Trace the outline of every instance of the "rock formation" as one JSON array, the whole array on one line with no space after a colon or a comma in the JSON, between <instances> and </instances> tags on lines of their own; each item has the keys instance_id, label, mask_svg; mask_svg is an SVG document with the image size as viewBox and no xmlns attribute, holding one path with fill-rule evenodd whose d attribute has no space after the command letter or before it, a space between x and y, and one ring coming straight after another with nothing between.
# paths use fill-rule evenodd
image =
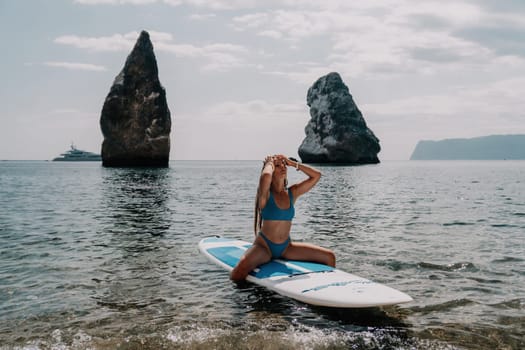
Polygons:
<instances>
[{"instance_id":1,"label":"rock formation","mask_svg":"<svg viewBox=\"0 0 525 350\"><path fill-rule=\"evenodd\" d=\"M310 108L311 119L305 128L306 136L299 148L298 152L302 161L306 163L366 164L379 162L377 155L380 150L379 140L367 126L348 89L338 73L333 72L318 79L308 91L307 98L307 104Z\"/></svg>"},{"instance_id":2,"label":"rock formation","mask_svg":"<svg viewBox=\"0 0 525 350\"><path fill-rule=\"evenodd\" d=\"M104 137L101 154L104 166L168 166L169 161L171 120L170 113L167 103L165 90L160 83L158 76L158 69L152 43L147 32L142 31L122 70L115 79L109 93L106 98L101 112L100 125Z\"/></svg>"}]
</instances>

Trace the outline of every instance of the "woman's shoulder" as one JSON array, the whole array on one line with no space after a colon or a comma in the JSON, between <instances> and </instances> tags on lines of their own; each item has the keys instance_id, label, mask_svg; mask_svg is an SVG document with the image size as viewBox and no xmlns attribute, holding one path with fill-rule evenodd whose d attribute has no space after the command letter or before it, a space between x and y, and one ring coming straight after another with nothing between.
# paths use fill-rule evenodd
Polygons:
<instances>
[{"instance_id":1,"label":"woman's shoulder","mask_svg":"<svg viewBox=\"0 0 525 350\"><path fill-rule=\"evenodd\" d=\"M296 196L297 198L297 190L298 184L293 184L295 185L290 186L288 189L289 194L291 194L295 200Z\"/></svg>"}]
</instances>

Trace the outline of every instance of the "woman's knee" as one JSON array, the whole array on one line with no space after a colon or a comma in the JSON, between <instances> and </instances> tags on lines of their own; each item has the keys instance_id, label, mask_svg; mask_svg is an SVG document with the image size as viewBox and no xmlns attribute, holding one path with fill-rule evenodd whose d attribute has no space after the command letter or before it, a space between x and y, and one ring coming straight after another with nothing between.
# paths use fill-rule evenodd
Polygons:
<instances>
[{"instance_id":1,"label":"woman's knee","mask_svg":"<svg viewBox=\"0 0 525 350\"><path fill-rule=\"evenodd\" d=\"M250 271L248 266L247 265L245 256L244 258L243 256L239 262L230 273L230 279L234 281L241 281L245 279L249 273Z\"/></svg>"},{"instance_id":2,"label":"woman's knee","mask_svg":"<svg viewBox=\"0 0 525 350\"><path fill-rule=\"evenodd\" d=\"M243 270L239 268L235 267L230 273L230 279L233 281L237 282L245 280L249 272L247 273Z\"/></svg>"},{"instance_id":3,"label":"woman's knee","mask_svg":"<svg viewBox=\"0 0 525 350\"><path fill-rule=\"evenodd\" d=\"M240 281L244 280L253 269L259 265L265 262L270 260L270 257L266 257L265 253L264 248L254 247L250 252L246 254L241 257L238 263L230 273L231 280L236 281Z\"/></svg>"},{"instance_id":4,"label":"woman's knee","mask_svg":"<svg viewBox=\"0 0 525 350\"><path fill-rule=\"evenodd\" d=\"M331 250L327 250L326 255L326 260L327 260L325 264L329 266L334 267L336 266L336 258L335 253Z\"/></svg>"}]
</instances>

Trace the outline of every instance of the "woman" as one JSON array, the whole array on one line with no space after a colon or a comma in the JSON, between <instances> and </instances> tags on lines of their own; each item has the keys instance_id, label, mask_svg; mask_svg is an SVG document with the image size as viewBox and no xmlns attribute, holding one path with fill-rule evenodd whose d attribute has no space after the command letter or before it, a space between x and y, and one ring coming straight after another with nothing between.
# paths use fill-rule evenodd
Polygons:
<instances>
[{"instance_id":1,"label":"woman","mask_svg":"<svg viewBox=\"0 0 525 350\"><path fill-rule=\"evenodd\" d=\"M276 258L312 261L335 267L335 255L331 250L306 243L291 242L290 232L295 211L294 204L297 198L310 190L319 181L321 174L318 170L282 155L266 156L259 182L255 205L254 231L256 236L253 244L241 258L239 262L231 272L230 276L233 281L243 281L249 273L258 266ZM307 175L308 178L287 188L287 166L293 167Z\"/></svg>"}]
</instances>

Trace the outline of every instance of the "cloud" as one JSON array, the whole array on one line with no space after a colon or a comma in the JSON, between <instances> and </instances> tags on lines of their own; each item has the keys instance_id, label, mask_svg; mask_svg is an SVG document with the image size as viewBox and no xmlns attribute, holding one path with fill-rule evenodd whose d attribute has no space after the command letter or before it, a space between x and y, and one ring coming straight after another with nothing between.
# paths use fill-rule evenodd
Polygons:
<instances>
[{"instance_id":1,"label":"cloud","mask_svg":"<svg viewBox=\"0 0 525 350\"><path fill-rule=\"evenodd\" d=\"M94 51L111 51L109 52L127 51L131 49L138 37L138 33L133 32L123 35L117 34L107 37L84 37L73 35L60 36L53 41L58 44L73 46L80 49L86 49Z\"/></svg>"},{"instance_id":2,"label":"cloud","mask_svg":"<svg viewBox=\"0 0 525 350\"><path fill-rule=\"evenodd\" d=\"M510 13L515 14L520 12L525 11L525 3L521 0L508 0L504 1L484 0L466 0L479 6L482 6L487 9L487 11L491 12Z\"/></svg>"},{"instance_id":3,"label":"cloud","mask_svg":"<svg viewBox=\"0 0 525 350\"><path fill-rule=\"evenodd\" d=\"M309 119L308 109L303 102L291 103L277 103L265 100L251 100L246 102L230 101L217 104L191 114L177 114L177 125L174 131L174 147L177 151L177 159L251 159L258 158L263 159L265 155L281 153L295 155L299 144L305 136L304 129Z\"/></svg>"},{"instance_id":4,"label":"cloud","mask_svg":"<svg viewBox=\"0 0 525 350\"><path fill-rule=\"evenodd\" d=\"M155 3L158 1L156 0L74 0L75 3L78 3L84 5L123 5L127 4L138 5L143 5Z\"/></svg>"},{"instance_id":5,"label":"cloud","mask_svg":"<svg viewBox=\"0 0 525 350\"><path fill-rule=\"evenodd\" d=\"M457 136L468 134L472 136L507 130L525 131L522 123L525 107L525 102L522 98L521 93L525 88L525 77L502 80L477 86L453 87L447 93L437 94L421 95L393 100L387 102L363 104L360 108L365 116L369 117L376 121L378 125L393 126L403 126L403 130L408 133L412 131L428 135L432 135L434 139L453 134Z\"/></svg>"},{"instance_id":6,"label":"cloud","mask_svg":"<svg viewBox=\"0 0 525 350\"><path fill-rule=\"evenodd\" d=\"M92 64L83 63L65 62L60 62L50 61L48 62L44 62L43 64L47 66L60 68L64 68L70 70L93 71L107 71L106 67L98 65Z\"/></svg>"},{"instance_id":7,"label":"cloud","mask_svg":"<svg viewBox=\"0 0 525 350\"><path fill-rule=\"evenodd\" d=\"M298 62L297 64L289 65L284 65L281 70L277 69L265 72L265 74L276 76L280 76L286 78L303 85L310 85L314 82L320 77L334 71L342 72L344 67L338 67L334 65L324 65L317 63L304 63Z\"/></svg>"},{"instance_id":8,"label":"cloud","mask_svg":"<svg viewBox=\"0 0 525 350\"><path fill-rule=\"evenodd\" d=\"M216 14L212 13L209 13L205 14L193 14L189 16L190 20L199 21L204 21L212 19L216 17Z\"/></svg>"},{"instance_id":9,"label":"cloud","mask_svg":"<svg viewBox=\"0 0 525 350\"><path fill-rule=\"evenodd\" d=\"M474 67L481 71L494 71L504 55L525 56L525 47L522 38L525 33L525 19L519 14L489 10L476 2L460 1L437 1L387 0L379 2L361 2L298 0L284 0L278 8L265 11L260 10L233 17L232 25L235 30L270 38L297 49L319 50L317 65L288 67L276 63L268 74L286 76L292 80L300 82L312 81L317 72L334 70L354 78L367 78L387 80L409 75L436 76L452 72L460 73L466 67Z\"/></svg>"},{"instance_id":10,"label":"cloud","mask_svg":"<svg viewBox=\"0 0 525 350\"><path fill-rule=\"evenodd\" d=\"M207 109L206 113L215 117L233 116L239 120L248 120L257 119L262 120L276 118L276 119L287 118L293 118L299 113L304 113L304 103L288 104L271 103L263 100L252 100L245 102L226 102L215 105Z\"/></svg>"},{"instance_id":11,"label":"cloud","mask_svg":"<svg viewBox=\"0 0 525 350\"><path fill-rule=\"evenodd\" d=\"M218 10L228 10L249 8L253 8L258 4L257 0L74 0L74 2L84 5L148 5L157 3L170 5L171 6L176 6L187 5L196 7L207 8Z\"/></svg>"},{"instance_id":12,"label":"cloud","mask_svg":"<svg viewBox=\"0 0 525 350\"><path fill-rule=\"evenodd\" d=\"M189 44L174 44L163 42L158 42L158 49L164 51L173 53L180 57L191 57L208 56L212 56L216 54L235 55L240 55L248 53L248 51L245 47L237 45L231 44L219 43L211 44L200 46Z\"/></svg>"},{"instance_id":13,"label":"cloud","mask_svg":"<svg viewBox=\"0 0 525 350\"><path fill-rule=\"evenodd\" d=\"M474 137L495 134L504 134L525 133L524 118L525 102L520 95L525 88L525 77L514 78L500 80L491 83L463 86L454 86L440 93L429 94L421 93L408 97L394 99L371 103L364 103L359 106L369 126L380 140L383 148L380 155L381 159L407 159L419 140L438 140L448 138L455 138Z\"/></svg>"},{"instance_id":14,"label":"cloud","mask_svg":"<svg viewBox=\"0 0 525 350\"><path fill-rule=\"evenodd\" d=\"M505 24L490 25L484 24L482 25L469 27L456 31L454 34L458 36L477 43L485 47L492 49L495 53L503 55L513 55L525 57L525 45L523 38L525 35L525 25L516 26Z\"/></svg>"},{"instance_id":15,"label":"cloud","mask_svg":"<svg viewBox=\"0 0 525 350\"><path fill-rule=\"evenodd\" d=\"M232 19L234 28L240 31L254 28L258 28L269 23L270 19L270 14L266 13L253 13L248 15L237 16Z\"/></svg>"},{"instance_id":16,"label":"cloud","mask_svg":"<svg viewBox=\"0 0 525 350\"><path fill-rule=\"evenodd\" d=\"M172 53L177 57L182 58L194 58L203 59L205 62L201 68L206 71L227 71L235 68L252 65L247 63L245 58L250 52L246 47L228 43L216 43L203 45L185 44L179 44L173 43L173 35L169 33L163 32L150 31L149 33L154 46L157 51ZM53 41L58 44L67 45L82 49L99 52L113 52L122 51L127 52L131 50L140 34L137 31L124 34L115 34L110 36L96 37L84 37L72 35L60 36Z\"/></svg>"},{"instance_id":17,"label":"cloud","mask_svg":"<svg viewBox=\"0 0 525 350\"><path fill-rule=\"evenodd\" d=\"M458 61L462 59L461 53L446 48L424 47L415 47L409 50L410 53L409 56L416 60L434 62L454 62Z\"/></svg>"},{"instance_id":18,"label":"cloud","mask_svg":"<svg viewBox=\"0 0 525 350\"><path fill-rule=\"evenodd\" d=\"M158 50L172 53L181 58L201 58L207 61L202 67L203 70L208 71L217 71L222 72L249 65L243 57L249 53L248 49L242 46L224 43L217 43L200 46L189 44L175 44L164 42L159 42L154 45Z\"/></svg>"},{"instance_id":19,"label":"cloud","mask_svg":"<svg viewBox=\"0 0 525 350\"><path fill-rule=\"evenodd\" d=\"M208 8L218 10L229 10L242 9L253 8L260 3L258 0L180 0L181 4L191 5L191 6ZM170 2L165 0L164 0L166 2Z\"/></svg>"},{"instance_id":20,"label":"cloud","mask_svg":"<svg viewBox=\"0 0 525 350\"><path fill-rule=\"evenodd\" d=\"M80 49L85 49L95 51L106 51L110 52L129 51L134 45L139 36L138 32L134 31L124 34L115 34L110 36L96 37L85 37L73 35L66 35L58 37L54 40L55 43L65 45L73 46ZM148 31L149 34L152 41L161 43L173 40L173 36L171 33L152 31Z\"/></svg>"},{"instance_id":21,"label":"cloud","mask_svg":"<svg viewBox=\"0 0 525 350\"><path fill-rule=\"evenodd\" d=\"M89 112L70 107L58 107L36 113L30 113L24 118L16 121L18 123L28 125L36 125L34 124L44 122L48 124L46 127L53 127L60 124L62 129L65 122L72 125L79 122L84 126L100 118L100 114L93 112Z\"/></svg>"},{"instance_id":22,"label":"cloud","mask_svg":"<svg viewBox=\"0 0 525 350\"><path fill-rule=\"evenodd\" d=\"M267 37L275 39L279 39L283 36L281 32L273 30L266 30L258 33L257 35L265 37Z\"/></svg>"},{"instance_id":23,"label":"cloud","mask_svg":"<svg viewBox=\"0 0 525 350\"><path fill-rule=\"evenodd\" d=\"M525 57L525 46L521 39L525 33L525 20L520 15L509 12L490 11L481 4L466 1L439 1L387 0L379 2L360 2L299 0L269 1L262 4L256 1L188 0L176 0L171 5L185 5L214 9L229 9L236 8L255 9L250 13L231 17L231 27L235 30L279 41L297 51L303 48L320 49L318 68L296 66L291 69L284 69L277 61L269 74L286 76L293 81L312 81L312 72L323 70L336 70L353 77L367 77L375 79L392 79L406 74L427 75L437 75L456 70L460 71L464 65L477 66L482 70L492 69L500 56L511 55ZM261 62L255 62L256 56L248 54L256 50L236 45L238 51L214 49L208 44L175 43L170 39L156 39L155 48L173 53L180 57L201 57L209 62L203 64L202 69L212 71L228 71L235 67L260 67ZM59 37L56 41L94 50L106 51L129 50L135 39L135 34L127 34L95 39L72 37ZM203 20L215 15L192 15L192 20ZM107 3L125 3L127 0L106 0ZM82 3L97 3L104 0L82 0ZM264 46L259 43L251 43L250 46Z\"/></svg>"}]
</instances>

